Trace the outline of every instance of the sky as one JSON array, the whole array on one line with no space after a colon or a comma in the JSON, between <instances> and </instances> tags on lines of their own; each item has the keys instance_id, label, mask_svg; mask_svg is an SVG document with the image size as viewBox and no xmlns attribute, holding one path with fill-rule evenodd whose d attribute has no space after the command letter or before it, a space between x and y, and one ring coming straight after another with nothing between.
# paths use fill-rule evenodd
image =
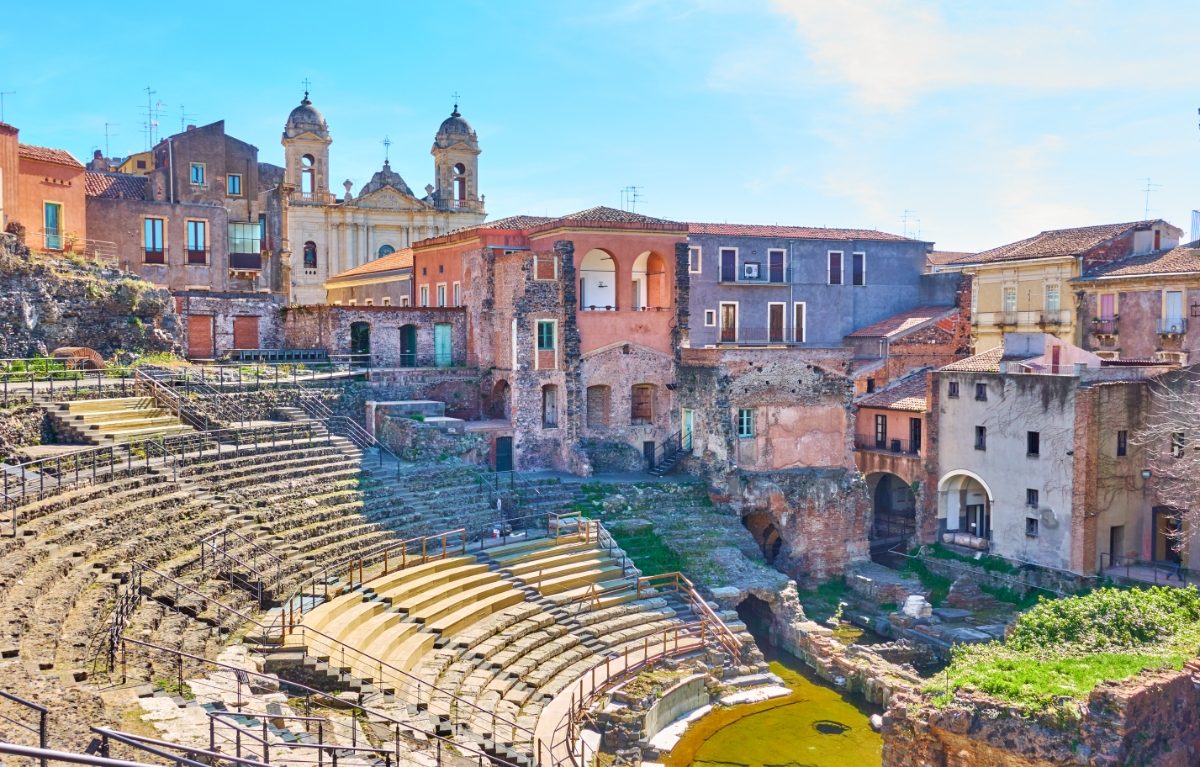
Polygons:
<instances>
[{"instance_id":1,"label":"sky","mask_svg":"<svg viewBox=\"0 0 1200 767\"><path fill-rule=\"evenodd\" d=\"M346 178L358 189L382 164L387 137L391 164L415 191L433 180L432 139L458 94L461 111L478 133L481 149L479 179L490 219L518 213L555 216L597 205L622 206L625 187L638 186L637 212L676 220L871 228L919 237L945 250L983 250L1053 228L1138 220L1148 211L1190 232L1190 211L1200 206L1196 185L1200 144L1200 49L1192 38L1200 23L1200 2L1007 1L1002 3L869 0L633 0L391 2L163 2L58 0L51 21L39 3L10 2L0 29L0 79L5 121L20 127L22 142L66 148L83 161L104 144L108 122L110 154L125 155L146 148L147 86L161 105L160 134L224 119L229 134L258 146L260 161L282 164L281 131L307 80L332 133L331 183L338 194Z\"/></svg>"}]
</instances>

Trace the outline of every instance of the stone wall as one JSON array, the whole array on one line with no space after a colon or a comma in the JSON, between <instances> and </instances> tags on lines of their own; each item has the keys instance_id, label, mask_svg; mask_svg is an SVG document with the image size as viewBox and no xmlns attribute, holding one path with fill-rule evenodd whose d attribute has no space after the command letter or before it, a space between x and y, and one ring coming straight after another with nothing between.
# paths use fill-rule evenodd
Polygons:
<instances>
[{"instance_id":1,"label":"stone wall","mask_svg":"<svg viewBox=\"0 0 1200 767\"><path fill-rule=\"evenodd\" d=\"M216 358L221 358L234 348L239 348L234 339L234 322L236 317L257 317L258 337L256 346L243 348L279 348L284 346L283 319L283 296L263 293L219 293L207 291L174 291L173 295L182 328L188 327L189 317L194 316L212 317L214 351Z\"/></svg>"},{"instance_id":2,"label":"stone wall","mask_svg":"<svg viewBox=\"0 0 1200 767\"><path fill-rule=\"evenodd\" d=\"M883 767L1090 767L1190 767L1200 763L1200 664L1193 662L1180 671L1146 671L1126 681L1100 684L1079 707L1079 720L1028 715L1012 706L977 693L959 692L948 706L940 707L913 692L896 696L884 717Z\"/></svg>"},{"instance_id":3,"label":"stone wall","mask_svg":"<svg viewBox=\"0 0 1200 767\"><path fill-rule=\"evenodd\" d=\"M375 433L379 440L403 460L422 463L433 462L443 462L456 459L469 463L486 464L489 458L490 442L489 435L482 432L464 432L461 428L449 430L426 424L405 416L383 413L376 417Z\"/></svg>"},{"instance_id":4,"label":"stone wall","mask_svg":"<svg viewBox=\"0 0 1200 767\"><path fill-rule=\"evenodd\" d=\"M374 355L373 364L388 367L435 367L435 324L451 325L451 366L458 367L467 364L467 326L464 309L457 307L359 307L314 305L309 306L289 306L284 310L283 343L287 348L325 348L332 354L349 354L358 352L351 344L351 326L355 323L366 323L369 328L369 352ZM415 325L415 359L402 357L402 326Z\"/></svg>"},{"instance_id":5,"label":"stone wall","mask_svg":"<svg viewBox=\"0 0 1200 767\"><path fill-rule=\"evenodd\" d=\"M119 350L137 353L171 351L179 348L179 321L167 291L105 265L56 256L30 255L28 250L17 246L12 235L2 234L0 241L0 357L22 357L47 353L61 346L86 346L94 349L107 358Z\"/></svg>"},{"instance_id":6,"label":"stone wall","mask_svg":"<svg viewBox=\"0 0 1200 767\"><path fill-rule=\"evenodd\" d=\"M0 461L9 461L21 448L41 444L51 436L50 424L45 412L39 406L29 405L20 405L0 411Z\"/></svg>"}]
</instances>

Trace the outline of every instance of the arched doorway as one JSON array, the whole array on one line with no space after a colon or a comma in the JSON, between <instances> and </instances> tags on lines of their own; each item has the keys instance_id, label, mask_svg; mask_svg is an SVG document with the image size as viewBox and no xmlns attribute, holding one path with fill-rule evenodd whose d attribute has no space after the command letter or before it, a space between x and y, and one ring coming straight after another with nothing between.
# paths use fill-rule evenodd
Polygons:
<instances>
[{"instance_id":1,"label":"arched doorway","mask_svg":"<svg viewBox=\"0 0 1200 767\"><path fill-rule=\"evenodd\" d=\"M417 364L417 327L413 324L407 324L400 327L400 367L415 367Z\"/></svg>"},{"instance_id":2,"label":"arched doorway","mask_svg":"<svg viewBox=\"0 0 1200 767\"><path fill-rule=\"evenodd\" d=\"M977 474L964 470L956 470L945 475L939 482L938 512L939 524L944 530L959 531L990 541L992 537L992 513L993 495L989 487Z\"/></svg>"},{"instance_id":3,"label":"arched doorway","mask_svg":"<svg viewBox=\"0 0 1200 767\"><path fill-rule=\"evenodd\" d=\"M631 272L633 304L634 310L641 310L659 308L667 308L669 304L669 295L666 289L666 262L659 254L647 250L639 255L634 262Z\"/></svg>"},{"instance_id":4,"label":"arched doorway","mask_svg":"<svg viewBox=\"0 0 1200 767\"><path fill-rule=\"evenodd\" d=\"M353 363L362 366L369 366L371 349L370 338L370 322L359 321L350 324L350 351Z\"/></svg>"},{"instance_id":5,"label":"arched doorway","mask_svg":"<svg viewBox=\"0 0 1200 767\"><path fill-rule=\"evenodd\" d=\"M769 514L762 512L753 512L742 518L743 524L751 533L761 550L768 564L774 564L782 548L783 542L782 537Z\"/></svg>"},{"instance_id":6,"label":"arched doorway","mask_svg":"<svg viewBox=\"0 0 1200 767\"><path fill-rule=\"evenodd\" d=\"M494 384L489 401L487 417L492 419L511 420L511 385L505 380L499 380Z\"/></svg>"},{"instance_id":7,"label":"arched doorway","mask_svg":"<svg viewBox=\"0 0 1200 767\"><path fill-rule=\"evenodd\" d=\"M906 540L916 533L916 499L911 485L895 474L883 473L868 477L868 486L873 488L871 492L873 516L871 539L873 544L888 545Z\"/></svg>"},{"instance_id":8,"label":"arched doorway","mask_svg":"<svg viewBox=\"0 0 1200 767\"><path fill-rule=\"evenodd\" d=\"M592 249L586 253L580 264L579 271L579 305L582 310L613 310L617 308L616 278L616 263L611 254L599 249Z\"/></svg>"}]
</instances>

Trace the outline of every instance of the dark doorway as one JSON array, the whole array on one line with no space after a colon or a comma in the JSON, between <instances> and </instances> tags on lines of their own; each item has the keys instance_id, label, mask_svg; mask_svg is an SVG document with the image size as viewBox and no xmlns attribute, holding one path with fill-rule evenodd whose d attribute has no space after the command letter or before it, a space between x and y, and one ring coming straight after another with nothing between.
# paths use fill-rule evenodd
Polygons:
<instances>
[{"instance_id":1,"label":"dark doorway","mask_svg":"<svg viewBox=\"0 0 1200 767\"><path fill-rule=\"evenodd\" d=\"M916 530L916 502L911 486L894 474L883 474L876 483L873 495L873 515L872 544L889 544L903 540L915 534Z\"/></svg>"},{"instance_id":2,"label":"dark doorway","mask_svg":"<svg viewBox=\"0 0 1200 767\"><path fill-rule=\"evenodd\" d=\"M1117 566L1123 564L1125 555L1124 532L1124 525L1117 525L1110 528L1109 557L1109 566Z\"/></svg>"},{"instance_id":3,"label":"dark doorway","mask_svg":"<svg viewBox=\"0 0 1200 767\"><path fill-rule=\"evenodd\" d=\"M754 512L742 518L743 525L749 530L759 546L768 564L774 564L782 548L783 541L779 532L770 516L763 512Z\"/></svg>"},{"instance_id":4,"label":"dark doorway","mask_svg":"<svg viewBox=\"0 0 1200 767\"><path fill-rule=\"evenodd\" d=\"M370 322L353 322L350 326L350 352L353 357L354 365L369 366L371 348L370 341Z\"/></svg>"},{"instance_id":5,"label":"dark doorway","mask_svg":"<svg viewBox=\"0 0 1200 767\"><path fill-rule=\"evenodd\" d=\"M909 433L909 452L916 454L921 452L922 438L922 419L910 416L909 423L910 428Z\"/></svg>"},{"instance_id":6,"label":"dark doorway","mask_svg":"<svg viewBox=\"0 0 1200 767\"><path fill-rule=\"evenodd\" d=\"M500 380L494 385L487 410L487 418L509 420L511 417L510 410L510 406L511 388L508 382L504 380Z\"/></svg>"},{"instance_id":7,"label":"dark doorway","mask_svg":"<svg viewBox=\"0 0 1200 767\"><path fill-rule=\"evenodd\" d=\"M498 472L504 472L513 471L513 438L508 436L496 437L495 448L495 470Z\"/></svg>"},{"instance_id":8,"label":"dark doorway","mask_svg":"<svg viewBox=\"0 0 1200 767\"><path fill-rule=\"evenodd\" d=\"M770 643L770 632L773 616L770 605L765 601L751 593L736 608L739 619L745 624L748 630L760 646Z\"/></svg>"},{"instance_id":9,"label":"dark doorway","mask_svg":"<svg viewBox=\"0 0 1200 767\"><path fill-rule=\"evenodd\" d=\"M1153 511L1153 560L1158 562L1171 563L1180 563L1182 559L1180 550L1182 526L1180 513L1174 508L1167 506L1154 506Z\"/></svg>"},{"instance_id":10,"label":"dark doorway","mask_svg":"<svg viewBox=\"0 0 1200 767\"><path fill-rule=\"evenodd\" d=\"M655 454L656 450L654 441L643 441L643 452L645 467L646 470L650 470L654 468L655 462Z\"/></svg>"},{"instance_id":11,"label":"dark doorway","mask_svg":"<svg viewBox=\"0 0 1200 767\"><path fill-rule=\"evenodd\" d=\"M417 329L415 325L407 324L400 327L400 361L399 363L401 367L415 367L417 364L417 340L416 342Z\"/></svg>"}]
</instances>

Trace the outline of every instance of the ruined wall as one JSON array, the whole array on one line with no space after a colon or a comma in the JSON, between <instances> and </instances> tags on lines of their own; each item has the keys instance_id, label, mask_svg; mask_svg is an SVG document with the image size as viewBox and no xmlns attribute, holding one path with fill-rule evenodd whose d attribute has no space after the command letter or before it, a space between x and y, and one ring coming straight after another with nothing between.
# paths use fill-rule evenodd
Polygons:
<instances>
[{"instance_id":1,"label":"ruined wall","mask_svg":"<svg viewBox=\"0 0 1200 767\"><path fill-rule=\"evenodd\" d=\"M355 323L366 323L370 328L370 353L375 356L372 364L391 367L408 366L435 367L435 324L451 325L451 367L466 365L467 349L467 326L464 309L452 307L353 307L316 305L311 306L289 306L284 310L283 341L287 348L325 348L332 354L349 354L354 351L351 344L351 326ZM416 336L415 358L402 358L401 327L414 324Z\"/></svg>"},{"instance_id":2,"label":"ruined wall","mask_svg":"<svg viewBox=\"0 0 1200 767\"><path fill-rule=\"evenodd\" d=\"M256 317L258 322L258 342L255 348L279 348L284 346L283 320L282 316L283 296L261 293L216 293L200 290L174 292L175 303L182 327L187 328L190 316L212 316L214 349L218 358L236 347L234 337L234 317Z\"/></svg>"},{"instance_id":3,"label":"ruined wall","mask_svg":"<svg viewBox=\"0 0 1200 767\"><path fill-rule=\"evenodd\" d=\"M1100 684L1081 706L1081 721L1056 721L1051 717L1028 717L1013 707L977 694L959 693L951 704L941 709L915 694L897 695L884 717L883 767L1118 767L1192 767L1200 762L1200 665L1194 662L1180 671L1143 672L1130 680Z\"/></svg>"}]
</instances>

